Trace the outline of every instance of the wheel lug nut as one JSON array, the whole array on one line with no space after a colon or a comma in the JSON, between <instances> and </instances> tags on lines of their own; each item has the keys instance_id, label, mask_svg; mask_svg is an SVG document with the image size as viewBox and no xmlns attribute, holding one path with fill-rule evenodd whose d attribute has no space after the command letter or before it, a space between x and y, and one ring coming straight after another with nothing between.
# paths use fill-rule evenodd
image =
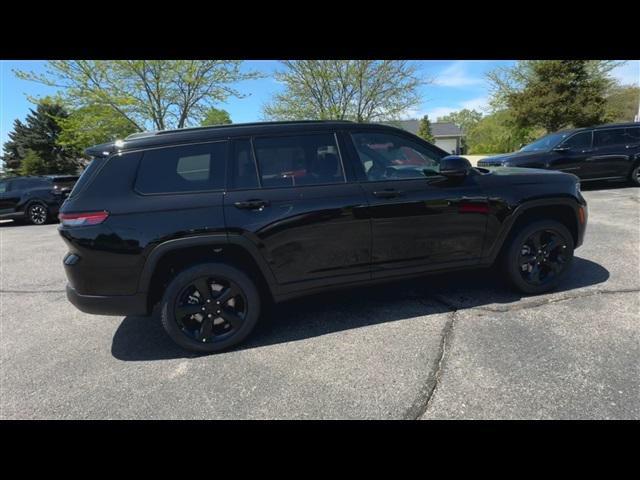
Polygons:
<instances>
[{"instance_id":1,"label":"wheel lug nut","mask_svg":"<svg viewBox=\"0 0 640 480\"><path fill-rule=\"evenodd\" d=\"M207 309L204 307L202 307L201 310L204 311Z\"/></svg>"},{"instance_id":2,"label":"wheel lug nut","mask_svg":"<svg viewBox=\"0 0 640 480\"><path fill-rule=\"evenodd\" d=\"M216 313L219 314L221 313L220 310L217 310Z\"/></svg>"},{"instance_id":3,"label":"wheel lug nut","mask_svg":"<svg viewBox=\"0 0 640 480\"><path fill-rule=\"evenodd\" d=\"M208 318L212 318L212 314L208 314L207 316Z\"/></svg>"},{"instance_id":4,"label":"wheel lug nut","mask_svg":"<svg viewBox=\"0 0 640 480\"><path fill-rule=\"evenodd\" d=\"M211 303L211 300L207 299L206 302L207 303Z\"/></svg>"}]
</instances>

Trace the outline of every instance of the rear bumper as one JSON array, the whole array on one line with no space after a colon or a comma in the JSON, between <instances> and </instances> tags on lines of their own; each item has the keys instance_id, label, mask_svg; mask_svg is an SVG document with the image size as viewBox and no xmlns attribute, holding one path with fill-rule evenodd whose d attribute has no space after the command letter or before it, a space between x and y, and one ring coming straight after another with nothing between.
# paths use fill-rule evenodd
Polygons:
<instances>
[{"instance_id":1,"label":"rear bumper","mask_svg":"<svg viewBox=\"0 0 640 480\"><path fill-rule=\"evenodd\" d=\"M148 315L147 306L147 295L143 293L139 293L134 295L124 295L102 296L86 295L78 294L76 290L68 284L66 287L66 294L69 301L77 308L83 312L92 314L105 315L124 316L129 315L144 316Z\"/></svg>"}]
</instances>

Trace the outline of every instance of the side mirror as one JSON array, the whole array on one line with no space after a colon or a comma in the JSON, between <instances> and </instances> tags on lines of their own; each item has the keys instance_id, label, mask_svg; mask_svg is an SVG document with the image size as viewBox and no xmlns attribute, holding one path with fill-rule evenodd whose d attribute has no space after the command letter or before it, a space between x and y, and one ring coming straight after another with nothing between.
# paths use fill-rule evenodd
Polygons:
<instances>
[{"instance_id":1,"label":"side mirror","mask_svg":"<svg viewBox=\"0 0 640 480\"><path fill-rule=\"evenodd\" d=\"M472 167L471 163L465 158L460 156L450 155L441 159L440 164L440 174L447 177L461 177L466 176Z\"/></svg>"}]
</instances>

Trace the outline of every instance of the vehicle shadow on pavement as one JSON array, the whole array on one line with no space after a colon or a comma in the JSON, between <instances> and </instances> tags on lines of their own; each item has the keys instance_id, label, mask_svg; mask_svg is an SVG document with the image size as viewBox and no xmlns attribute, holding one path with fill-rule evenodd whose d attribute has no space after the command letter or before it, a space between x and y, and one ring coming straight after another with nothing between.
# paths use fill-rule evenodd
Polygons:
<instances>
[{"instance_id":1,"label":"vehicle shadow on pavement","mask_svg":"<svg viewBox=\"0 0 640 480\"><path fill-rule=\"evenodd\" d=\"M360 287L296 299L272 307L263 314L253 333L236 351L296 341L342 331L418 317L450 312L453 308L462 309L494 304L508 305L520 301L524 296L509 289L500 277L500 272L494 268L427 276L367 287ZM196 357L200 355L182 349L173 343L163 330L157 315L150 317L125 317L114 335L111 354L116 358L125 361L146 361ZM575 256L573 268L555 293L578 289L605 282L609 277L609 272L598 263Z\"/></svg>"}]
</instances>

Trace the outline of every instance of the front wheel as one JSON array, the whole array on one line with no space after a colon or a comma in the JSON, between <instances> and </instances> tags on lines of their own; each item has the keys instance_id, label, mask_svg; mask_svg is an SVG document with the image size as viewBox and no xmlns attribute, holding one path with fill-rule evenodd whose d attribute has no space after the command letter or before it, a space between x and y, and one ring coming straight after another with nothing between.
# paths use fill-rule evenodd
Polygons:
<instances>
[{"instance_id":1,"label":"front wheel","mask_svg":"<svg viewBox=\"0 0 640 480\"><path fill-rule=\"evenodd\" d=\"M526 225L513 237L505 252L503 259L503 267L509 281L516 289L525 294L540 294L554 289L566 274L573 260L574 246L573 237L566 227L559 222L548 220L542 220Z\"/></svg>"},{"instance_id":2,"label":"front wheel","mask_svg":"<svg viewBox=\"0 0 640 480\"><path fill-rule=\"evenodd\" d=\"M249 334L256 324L260 313L260 295L255 285L245 273L230 265L219 263L207 263L192 267L178 274L167 287L161 303L161 321L165 330L175 343L186 349L199 352L211 353L223 350L242 342Z\"/></svg>"}]
</instances>

